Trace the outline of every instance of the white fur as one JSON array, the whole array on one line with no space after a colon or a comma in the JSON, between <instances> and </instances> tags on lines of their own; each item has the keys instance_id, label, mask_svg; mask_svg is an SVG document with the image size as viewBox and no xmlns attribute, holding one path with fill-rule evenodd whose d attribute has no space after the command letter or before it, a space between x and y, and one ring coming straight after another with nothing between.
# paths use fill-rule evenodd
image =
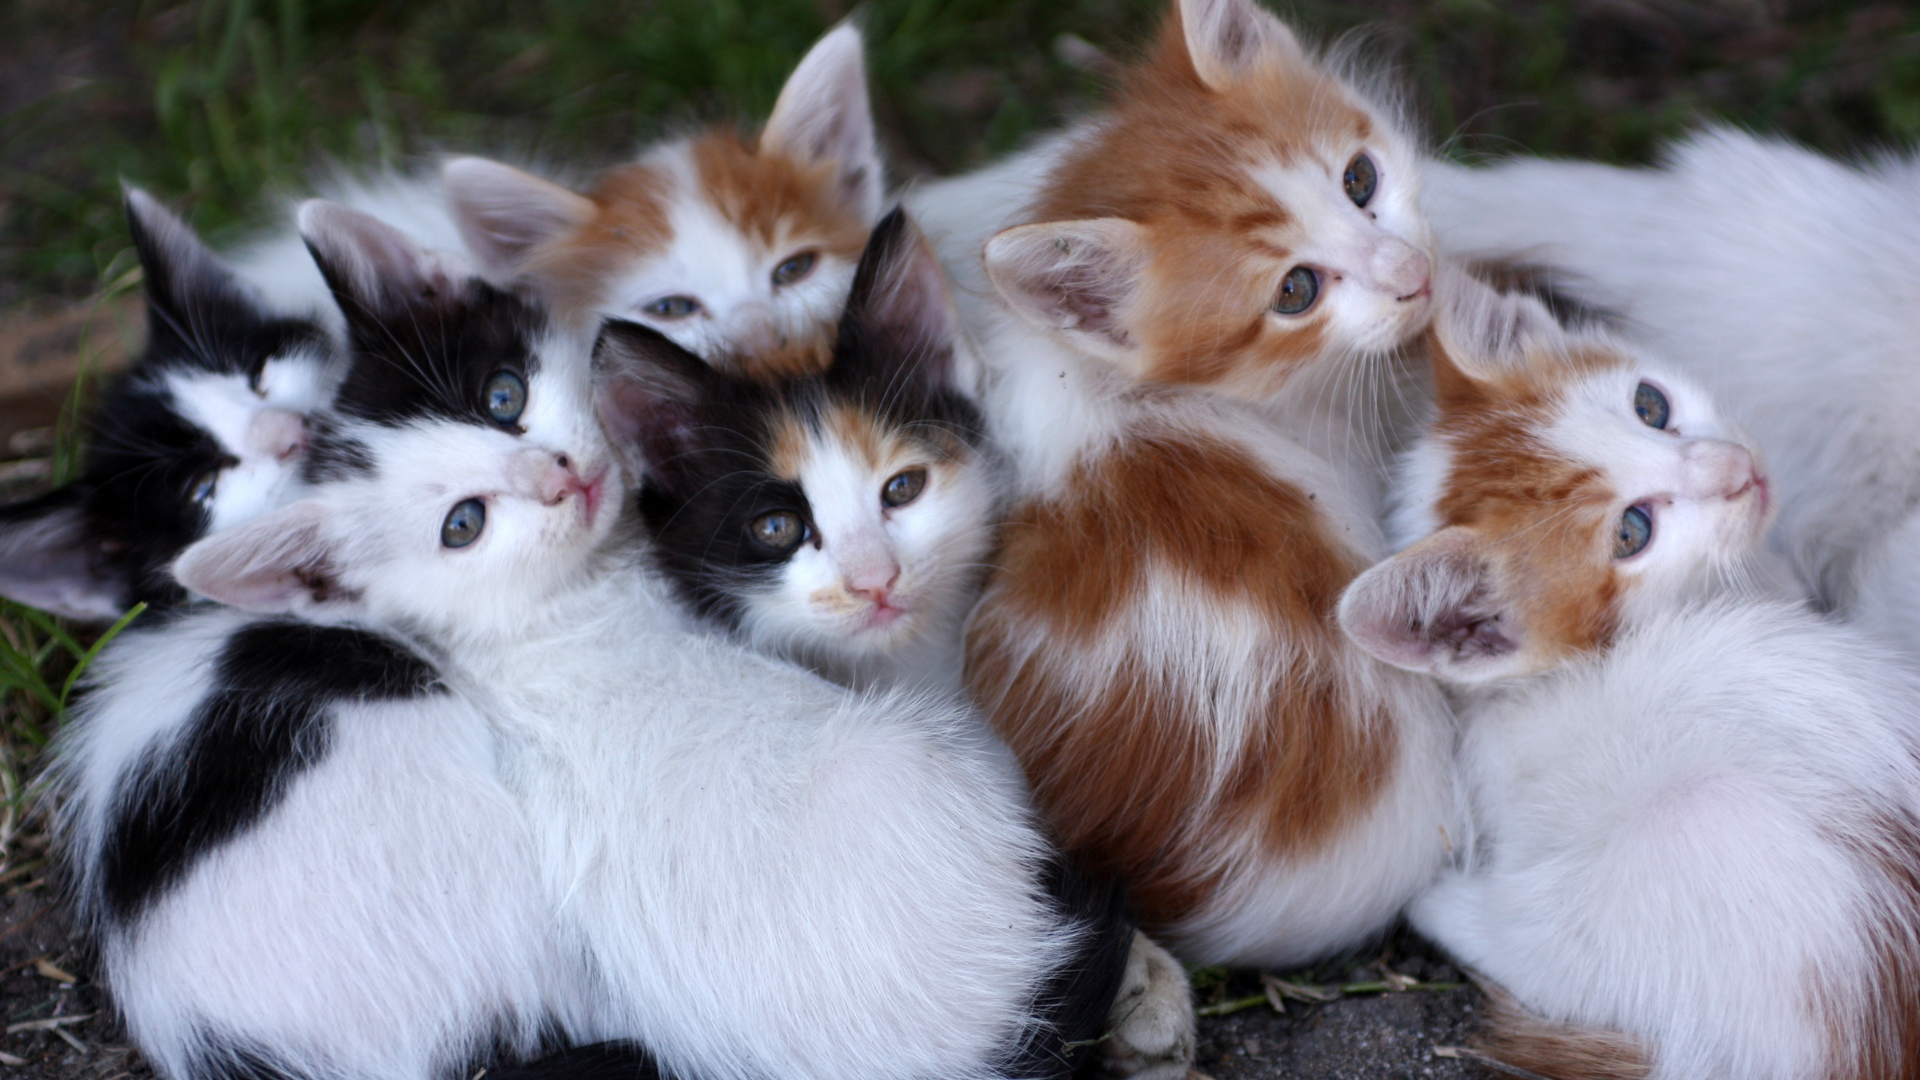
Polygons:
<instances>
[{"instance_id":1,"label":"white fur","mask_svg":"<svg viewBox=\"0 0 1920 1080\"><path fill-rule=\"evenodd\" d=\"M1462 255L1513 254L1567 268L1575 295L1620 310L1633 334L1713 391L1767 447L1783 507L1776 542L1827 603L1847 608L1860 598L1905 586L1861 578L1858 566L1920 502L1920 389L1912 344L1920 338L1920 167L1909 157L1849 166L1792 145L1728 129L1710 129L1671 148L1664 168L1637 171L1570 162L1512 161L1484 170L1436 164L1427 179L1428 208L1443 245Z\"/></svg>"}]
</instances>

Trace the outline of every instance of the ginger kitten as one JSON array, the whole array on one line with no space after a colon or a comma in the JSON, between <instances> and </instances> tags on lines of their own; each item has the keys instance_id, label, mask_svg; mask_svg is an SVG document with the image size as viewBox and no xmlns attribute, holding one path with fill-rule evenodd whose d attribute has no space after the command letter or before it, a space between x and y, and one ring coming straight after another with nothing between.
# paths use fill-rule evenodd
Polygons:
<instances>
[{"instance_id":1,"label":"ginger kitten","mask_svg":"<svg viewBox=\"0 0 1920 1080\"><path fill-rule=\"evenodd\" d=\"M620 318L651 327L691 352L711 360L750 357L754 372L789 374L818 370L827 364L837 319L869 231L880 216L884 182L868 100L860 31L846 22L816 42L786 83L765 126L755 138L721 126L654 147L636 162L608 169L582 194L496 162L471 157L451 159L442 171L449 203L466 243L492 274L530 282L564 318Z\"/></svg>"},{"instance_id":2,"label":"ginger kitten","mask_svg":"<svg viewBox=\"0 0 1920 1080\"><path fill-rule=\"evenodd\" d=\"M1491 1016L1487 1048L1510 1063L1552 1078L1737 1076L1757 1080L1895 1080L1920 1071L1920 711L1920 684L1907 666L1852 629L1738 588L1775 510L1757 446L1698 390L1602 335L1563 332L1538 302L1443 278L1445 311L1432 339L1439 414L1404 470L1399 532L1416 543L1359 577L1340 602L1340 622L1362 647L1389 663L1457 685L1465 728L1460 760L1475 818L1457 866L1411 907L1414 925L1505 990Z\"/></svg>"}]
</instances>

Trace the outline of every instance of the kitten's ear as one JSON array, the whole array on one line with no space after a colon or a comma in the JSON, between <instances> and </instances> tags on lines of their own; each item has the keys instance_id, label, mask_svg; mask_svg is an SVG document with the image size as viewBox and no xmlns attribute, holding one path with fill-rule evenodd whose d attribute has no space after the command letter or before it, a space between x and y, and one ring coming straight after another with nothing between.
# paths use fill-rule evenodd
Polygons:
<instances>
[{"instance_id":1,"label":"kitten's ear","mask_svg":"<svg viewBox=\"0 0 1920 1080\"><path fill-rule=\"evenodd\" d=\"M1177 12L1190 60L1201 81L1215 91L1225 91L1261 65L1275 62L1298 63L1306 56L1291 28L1253 0L1179 0Z\"/></svg>"},{"instance_id":2,"label":"kitten's ear","mask_svg":"<svg viewBox=\"0 0 1920 1080\"><path fill-rule=\"evenodd\" d=\"M569 236L590 220L597 209L591 200L561 186L501 163L477 157L457 157L446 162L441 171L447 199L464 242L489 273L504 277L518 272L527 256L537 247Z\"/></svg>"},{"instance_id":3,"label":"kitten's ear","mask_svg":"<svg viewBox=\"0 0 1920 1080\"><path fill-rule=\"evenodd\" d=\"M845 204L856 212L862 222L873 222L881 214L884 181L868 94L861 32L849 19L830 31L811 48L784 85L761 136L760 149L817 164L832 163L837 167L839 187Z\"/></svg>"},{"instance_id":4,"label":"kitten's ear","mask_svg":"<svg viewBox=\"0 0 1920 1080\"><path fill-rule=\"evenodd\" d=\"M116 620L132 602L130 586L124 575L115 571L89 526L84 506L88 491L79 485L70 485L29 502L0 508L0 595L59 616L91 622Z\"/></svg>"},{"instance_id":5,"label":"kitten's ear","mask_svg":"<svg viewBox=\"0 0 1920 1080\"><path fill-rule=\"evenodd\" d=\"M695 426L699 407L724 378L699 358L650 327L611 318L604 323L594 349L595 381L595 408L611 440L636 474L645 472L670 491L673 486L674 463L697 445Z\"/></svg>"},{"instance_id":6,"label":"kitten's ear","mask_svg":"<svg viewBox=\"0 0 1920 1080\"><path fill-rule=\"evenodd\" d=\"M905 381L966 390L971 372L959 370L959 322L940 263L922 234L902 209L896 207L877 225L861 258L841 321L832 374L835 379L888 388Z\"/></svg>"},{"instance_id":7,"label":"kitten's ear","mask_svg":"<svg viewBox=\"0 0 1920 1080\"><path fill-rule=\"evenodd\" d=\"M1569 336L1543 301L1525 292L1501 292L1450 260L1443 260L1434 277L1437 312L1428 337L1437 372L1444 364L1471 378L1490 378L1525 366L1531 356L1543 353L1557 354L1565 351Z\"/></svg>"},{"instance_id":8,"label":"kitten's ear","mask_svg":"<svg viewBox=\"0 0 1920 1080\"><path fill-rule=\"evenodd\" d=\"M1518 673L1526 640L1517 612L1501 585L1492 554L1478 534L1461 526L1442 530L1364 572L1347 587L1337 608L1340 627L1360 648L1388 664L1456 682L1475 683Z\"/></svg>"},{"instance_id":9,"label":"kitten's ear","mask_svg":"<svg viewBox=\"0 0 1920 1080\"><path fill-rule=\"evenodd\" d=\"M184 341L210 322L225 323L240 317L252 323L262 320L260 301L185 223L141 189L129 186L124 188L124 203L131 238L141 264L149 313L150 339L171 338Z\"/></svg>"},{"instance_id":10,"label":"kitten's ear","mask_svg":"<svg viewBox=\"0 0 1920 1080\"><path fill-rule=\"evenodd\" d=\"M329 511L315 500L305 500L210 535L188 547L172 565L173 576L188 590L240 609L264 613L297 614L350 605L354 596L339 582L337 549L324 528Z\"/></svg>"},{"instance_id":11,"label":"kitten's ear","mask_svg":"<svg viewBox=\"0 0 1920 1080\"><path fill-rule=\"evenodd\" d=\"M365 213L317 198L301 204L298 215L299 229L350 326L367 317L388 316L428 300L453 298L461 294L472 279L472 269L456 254L425 249L398 230Z\"/></svg>"},{"instance_id":12,"label":"kitten's ear","mask_svg":"<svg viewBox=\"0 0 1920 1080\"><path fill-rule=\"evenodd\" d=\"M1018 314L1035 325L1060 332L1083 349L1116 361L1127 362L1135 347L1125 321L1126 310L1139 289L1148 260L1148 247L1139 225L1125 219L1105 218L1024 225L1002 231L988 242L984 255L990 279Z\"/></svg>"}]
</instances>

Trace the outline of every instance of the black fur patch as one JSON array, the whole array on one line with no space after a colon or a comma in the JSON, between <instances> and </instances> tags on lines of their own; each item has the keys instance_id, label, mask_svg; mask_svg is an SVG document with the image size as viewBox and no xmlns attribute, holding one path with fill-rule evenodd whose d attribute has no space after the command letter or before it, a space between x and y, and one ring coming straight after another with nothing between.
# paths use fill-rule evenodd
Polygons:
<instances>
[{"instance_id":1,"label":"black fur patch","mask_svg":"<svg viewBox=\"0 0 1920 1080\"><path fill-rule=\"evenodd\" d=\"M1083 927L1085 935L1076 951L1042 986L1033 1011L1045 1024L1007 1052L997 1071L1008 1078L1063 1078L1090 1074L1094 1047L1104 1039L1109 1018L1124 978L1135 929L1124 885L1115 880L1094 880L1082 874L1068 857L1056 856L1046 868L1044 880L1048 895L1054 899L1063 918Z\"/></svg>"},{"instance_id":2,"label":"black fur patch","mask_svg":"<svg viewBox=\"0 0 1920 1080\"><path fill-rule=\"evenodd\" d=\"M652 1056L637 1044L625 1042L604 1042L559 1050L535 1060L520 1064L494 1067L487 1072L488 1080L662 1080L663 1074Z\"/></svg>"},{"instance_id":3,"label":"black fur patch","mask_svg":"<svg viewBox=\"0 0 1920 1080\"><path fill-rule=\"evenodd\" d=\"M113 822L102 856L103 893L110 913L129 922L210 851L246 830L274 808L298 776L324 759L330 746L330 705L344 700L400 700L439 691L438 675L428 664L393 641L361 631L275 620L252 624L233 635L220 655L211 694L199 704L180 738L152 746L120 782L112 812Z\"/></svg>"},{"instance_id":4,"label":"black fur patch","mask_svg":"<svg viewBox=\"0 0 1920 1080\"><path fill-rule=\"evenodd\" d=\"M530 346L547 326L546 316L535 303L472 278L454 290L415 297L384 310L374 310L347 297L340 297L349 325L351 362L335 403L339 413L393 427L428 418L494 426L485 406L484 387L496 371L512 371L529 382L539 363Z\"/></svg>"}]
</instances>

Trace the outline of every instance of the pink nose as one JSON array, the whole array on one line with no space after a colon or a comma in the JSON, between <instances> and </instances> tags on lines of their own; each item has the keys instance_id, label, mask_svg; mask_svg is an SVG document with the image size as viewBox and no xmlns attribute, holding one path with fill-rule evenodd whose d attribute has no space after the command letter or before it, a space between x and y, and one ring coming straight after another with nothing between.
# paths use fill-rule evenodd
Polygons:
<instances>
[{"instance_id":1,"label":"pink nose","mask_svg":"<svg viewBox=\"0 0 1920 1080\"><path fill-rule=\"evenodd\" d=\"M845 583L849 593L866 596L878 604L886 603L889 593L899 577L899 569L896 563L888 561L863 568L847 576Z\"/></svg>"},{"instance_id":2,"label":"pink nose","mask_svg":"<svg viewBox=\"0 0 1920 1080\"><path fill-rule=\"evenodd\" d=\"M1396 238L1388 238L1376 246L1369 263L1369 273L1382 290L1390 292L1398 299L1409 300L1426 293L1430 287L1430 260L1424 252Z\"/></svg>"},{"instance_id":3,"label":"pink nose","mask_svg":"<svg viewBox=\"0 0 1920 1080\"><path fill-rule=\"evenodd\" d=\"M1745 447L1735 443L1714 439L1700 439L1688 448L1686 458L1693 488L1703 497L1736 498L1756 485L1764 483L1764 477L1753 456Z\"/></svg>"},{"instance_id":4,"label":"pink nose","mask_svg":"<svg viewBox=\"0 0 1920 1080\"><path fill-rule=\"evenodd\" d=\"M271 457L278 461L285 462L304 450L307 444L307 434L304 417L297 413L282 409L262 409L251 419L246 436L249 451Z\"/></svg>"}]
</instances>

